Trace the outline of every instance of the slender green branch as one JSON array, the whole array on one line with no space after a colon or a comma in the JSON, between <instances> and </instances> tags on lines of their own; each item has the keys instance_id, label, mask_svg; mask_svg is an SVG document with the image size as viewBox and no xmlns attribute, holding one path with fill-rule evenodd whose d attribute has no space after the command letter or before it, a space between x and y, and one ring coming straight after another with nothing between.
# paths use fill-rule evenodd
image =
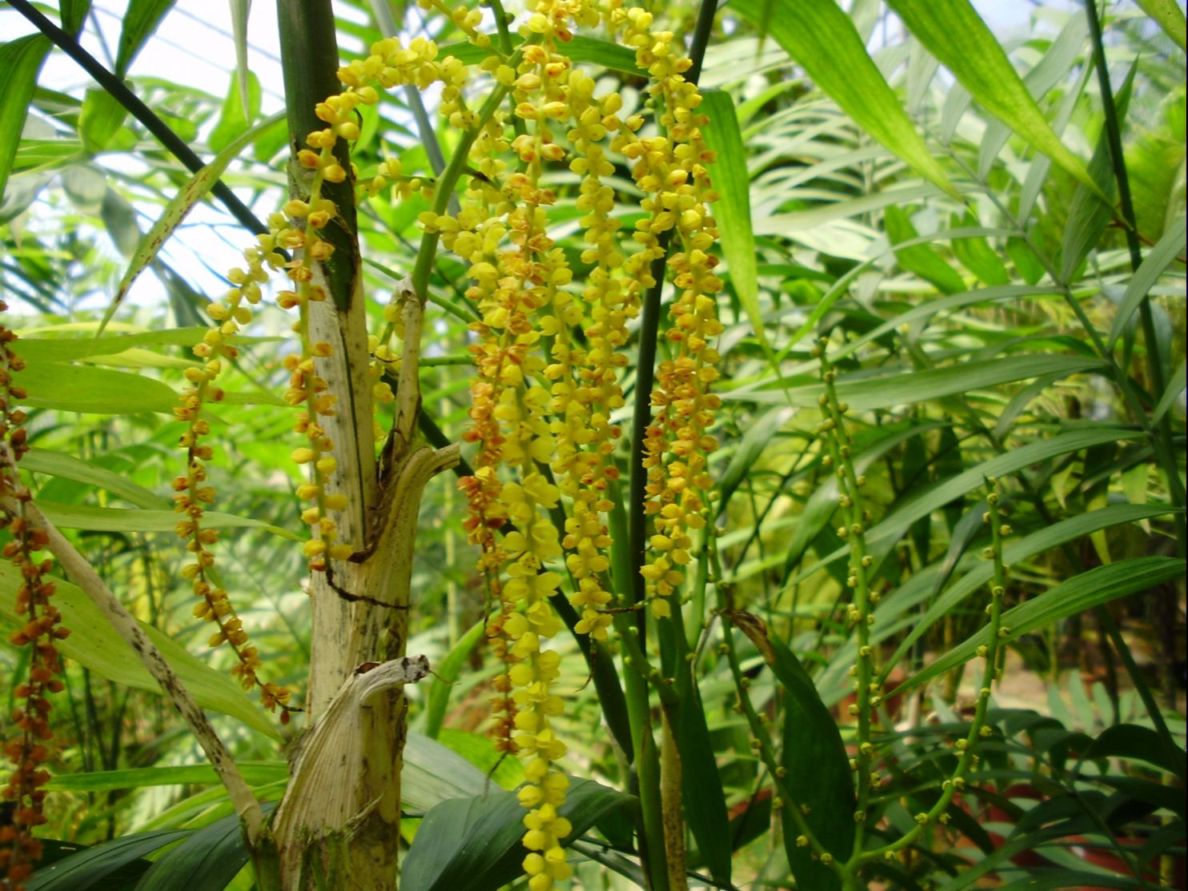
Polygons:
<instances>
[{"instance_id":1,"label":"slender green branch","mask_svg":"<svg viewBox=\"0 0 1188 891\"><path fill-rule=\"evenodd\" d=\"M76 62L106 91L153 135L193 174L205 167L205 162L154 112L117 77L82 47L76 39L46 17L26 0L9 0L9 4ZM243 226L254 233L266 233L267 227L230 189L219 179L210 191Z\"/></svg>"},{"instance_id":2,"label":"slender green branch","mask_svg":"<svg viewBox=\"0 0 1188 891\"><path fill-rule=\"evenodd\" d=\"M1105 135L1118 192L1126 239L1133 273L1137 271L1142 262L1141 247L1121 137L1121 123L1118 118L1105 54L1101 22L1095 0L1084 0L1094 51L1094 62L1101 92L1105 122ZM1165 414L1157 423L1155 433L1155 449L1164 473L1171 500L1175 507L1183 508L1185 504L1185 491L1179 475L1174 449L1170 414ZM1146 364L1153 397L1156 401L1164 392L1166 384L1149 296L1145 294L1139 305L1140 319L1146 346ZM1182 509L1175 513L1179 557L1183 558L1188 552L1188 521Z\"/></svg>"}]
</instances>

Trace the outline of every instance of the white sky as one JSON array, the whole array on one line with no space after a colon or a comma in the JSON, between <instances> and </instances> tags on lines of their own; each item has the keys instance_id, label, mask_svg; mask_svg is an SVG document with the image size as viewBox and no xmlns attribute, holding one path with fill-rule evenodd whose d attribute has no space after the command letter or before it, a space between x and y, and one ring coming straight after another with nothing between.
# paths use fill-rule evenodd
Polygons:
<instances>
[{"instance_id":1,"label":"white sky","mask_svg":"<svg viewBox=\"0 0 1188 891\"><path fill-rule=\"evenodd\" d=\"M219 97L226 95L235 65L230 4L208 0L179 0L131 66L131 77L160 77L190 85ZM197 261L198 256L215 269L227 268L238 261L237 248L226 240L231 235L244 244L247 237L224 225L224 236L193 225L186 230L187 244L171 243L162 256L200 287L218 294L223 285ZM283 90L276 36L275 4L270 0L251 4L249 66L261 80L263 115L283 109ZM82 39L83 46L109 67L118 42L121 17L127 4L121 0L96 0ZM1037 5L1068 7L1074 0L1060 0L1039 4L1026 0L975 0L975 5L997 33L1004 36L1023 34ZM40 79L40 85L78 96L93 83L64 53L54 51L48 59ZM6 41L30 32L33 27L12 9L0 9L0 38ZM130 301L141 305L158 303L163 289L153 276L145 274L134 288ZM228 219L221 211L200 206L187 222L214 221L226 223ZM146 215L140 222L145 229L151 222Z\"/></svg>"}]
</instances>

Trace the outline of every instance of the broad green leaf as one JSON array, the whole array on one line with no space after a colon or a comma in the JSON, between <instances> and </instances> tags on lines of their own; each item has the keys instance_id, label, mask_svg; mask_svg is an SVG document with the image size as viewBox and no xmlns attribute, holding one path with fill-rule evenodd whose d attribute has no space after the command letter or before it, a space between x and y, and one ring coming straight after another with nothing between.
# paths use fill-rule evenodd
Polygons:
<instances>
[{"instance_id":1,"label":"broad green leaf","mask_svg":"<svg viewBox=\"0 0 1188 891\"><path fill-rule=\"evenodd\" d=\"M409 810L423 814L442 801L480 796L490 786L486 775L462 756L439 742L419 733L410 731L407 738L404 756L405 765L402 775L402 801Z\"/></svg>"},{"instance_id":2,"label":"broad green leaf","mask_svg":"<svg viewBox=\"0 0 1188 891\"><path fill-rule=\"evenodd\" d=\"M203 199L220 178L231 161L271 125L284 117L279 113L242 132L243 127L236 131L239 135L228 143L215 158L193 175L170 201L161 216L140 240L132 256L129 266L120 282L113 300L105 312L98 329L101 333L124 299L131 286L143 270L153 263L162 247L196 204Z\"/></svg>"},{"instance_id":3,"label":"broad green leaf","mask_svg":"<svg viewBox=\"0 0 1188 891\"><path fill-rule=\"evenodd\" d=\"M1041 630L1056 621L1116 599L1145 591L1163 583L1184 577L1185 561L1167 557L1139 557L1092 569L1073 577L1038 596L1005 612L1002 617L1002 641L1009 643L1026 634ZM973 658L978 648L988 642L990 630L988 626L951 649L888 694L889 698L915 688Z\"/></svg>"},{"instance_id":4,"label":"broad green leaf","mask_svg":"<svg viewBox=\"0 0 1188 891\"><path fill-rule=\"evenodd\" d=\"M440 731L449 700L450 689L456 680L465 661L484 635L487 623L480 619L457 642L444 659L435 665L433 677L427 696L425 733L428 737L436 739Z\"/></svg>"},{"instance_id":5,"label":"broad green leaf","mask_svg":"<svg viewBox=\"0 0 1188 891\"><path fill-rule=\"evenodd\" d=\"M713 878L724 886L730 886L733 850L725 794L700 694L695 687L680 694L677 718L674 726L677 754L681 763L681 792L686 819L702 860Z\"/></svg>"},{"instance_id":6,"label":"broad green leaf","mask_svg":"<svg viewBox=\"0 0 1188 891\"><path fill-rule=\"evenodd\" d=\"M56 775L48 783L50 788L83 793L88 793L171 785L220 785L221 781L212 767L202 764L140 768ZM282 761L254 762L237 760L236 765L247 784L254 786L285 780L289 774L287 763Z\"/></svg>"},{"instance_id":7,"label":"broad green leaf","mask_svg":"<svg viewBox=\"0 0 1188 891\"><path fill-rule=\"evenodd\" d=\"M523 873L522 862L527 851L522 846L524 810L513 793L497 790L475 797L445 801L437 805L426 815L402 864L401 883L405 887L419 891L486 891L514 881ZM566 846L596 823L616 811L633 807L635 799L590 780L578 780L571 783L565 803L558 811L572 823L572 831L561 843Z\"/></svg>"},{"instance_id":8,"label":"broad green leaf","mask_svg":"<svg viewBox=\"0 0 1188 891\"><path fill-rule=\"evenodd\" d=\"M769 33L809 75L817 86L839 105L863 130L906 162L925 179L956 197L957 191L905 112L900 102L870 57L852 21L833 0L771 0ZM764 0L742 0L731 4L730 8L757 25L765 19Z\"/></svg>"},{"instance_id":9,"label":"broad green leaf","mask_svg":"<svg viewBox=\"0 0 1188 891\"><path fill-rule=\"evenodd\" d=\"M0 200L4 197L7 184L41 67L51 46L50 40L39 33L11 41L0 46L0 142Z\"/></svg>"},{"instance_id":10,"label":"broad green leaf","mask_svg":"<svg viewBox=\"0 0 1188 891\"><path fill-rule=\"evenodd\" d=\"M86 92L79 120L79 133L86 151L93 155L101 152L108 148L127 115L127 111L120 102L104 89L90 88Z\"/></svg>"},{"instance_id":11,"label":"broad green leaf","mask_svg":"<svg viewBox=\"0 0 1188 891\"><path fill-rule=\"evenodd\" d=\"M1185 776L1185 757L1182 749L1177 752L1178 757L1172 758L1166 757L1163 738L1153 729L1133 724L1118 724L1107 728L1093 742L1083 754L1083 761L1114 757L1133 760L1141 760L1174 774L1183 780Z\"/></svg>"},{"instance_id":12,"label":"broad green leaf","mask_svg":"<svg viewBox=\"0 0 1188 891\"><path fill-rule=\"evenodd\" d=\"M92 531L127 533L173 532L178 520L178 514L171 510L123 509L48 502L38 502L40 506L51 521L59 527ZM295 541L303 540L301 536L289 530L253 518L241 517L209 510L203 514L203 526L209 528L250 528L266 530L278 536Z\"/></svg>"},{"instance_id":13,"label":"broad green leaf","mask_svg":"<svg viewBox=\"0 0 1188 891\"><path fill-rule=\"evenodd\" d=\"M129 66L146 41L153 33L174 4L174 0L130 0L124 16L115 65L115 75L122 79L126 76Z\"/></svg>"},{"instance_id":14,"label":"broad green leaf","mask_svg":"<svg viewBox=\"0 0 1188 891\"><path fill-rule=\"evenodd\" d=\"M1098 186L1079 158L1066 147L1052 129L1047 117L1034 100L1000 45L968 0L952 0L939 4L931 0L888 0L888 5L897 13L909 30L957 79L983 107L1079 181L1095 192L1099 192Z\"/></svg>"},{"instance_id":15,"label":"broad green leaf","mask_svg":"<svg viewBox=\"0 0 1188 891\"><path fill-rule=\"evenodd\" d=\"M775 658L772 667L786 694L781 759L787 785L795 797L791 807L807 808L806 820L818 840L839 861L847 857L853 845L855 796L849 761L837 724L821 700L812 681L792 652L778 641L770 641ZM824 890L841 887L838 877L814 858L809 849L798 846L796 840L799 833L789 814L785 814L783 821L785 851L799 884Z\"/></svg>"},{"instance_id":16,"label":"broad green leaf","mask_svg":"<svg viewBox=\"0 0 1188 891\"><path fill-rule=\"evenodd\" d=\"M83 891L98 886L112 887L108 883L118 876L122 879L135 878L141 874L140 870L125 871L144 857L177 840L190 834L190 830L164 830L125 836L87 848L36 871L26 884L28 891ZM148 862L143 862L143 868L148 869Z\"/></svg>"},{"instance_id":17,"label":"broad green leaf","mask_svg":"<svg viewBox=\"0 0 1188 891\"><path fill-rule=\"evenodd\" d=\"M1186 21L1184 12L1175 0L1137 0L1138 5L1153 19L1182 50L1188 50L1188 43L1186 43Z\"/></svg>"},{"instance_id":18,"label":"broad green leaf","mask_svg":"<svg viewBox=\"0 0 1188 891\"><path fill-rule=\"evenodd\" d=\"M751 323L754 335L761 344L766 345L763 319L759 301L756 251L752 226L749 192L750 186L746 152L739 129L732 96L716 90L705 90L701 110L709 119L709 125L702 130L707 145L715 154L715 161L709 166L711 183L719 198L712 208L718 227L722 250L730 275L730 282Z\"/></svg>"},{"instance_id":19,"label":"broad green leaf","mask_svg":"<svg viewBox=\"0 0 1188 891\"><path fill-rule=\"evenodd\" d=\"M1064 376L1101 369L1106 363L1094 357L1037 354L997 359L984 362L880 376L850 375L839 378L836 385L838 396L854 410L871 410L911 404L955 394L997 386L1005 383L1053 374ZM780 391L722 391L722 399L764 403L779 402L801 407L815 406L825 387L820 384L811 384Z\"/></svg>"},{"instance_id":20,"label":"broad green leaf","mask_svg":"<svg viewBox=\"0 0 1188 891\"><path fill-rule=\"evenodd\" d=\"M136 891L155 891L172 888L187 891L223 891L248 861L249 855L240 819L237 815L231 815L193 832L183 841L157 859L136 886Z\"/></svg>"},{"instance_id":21,"label":"broad green leaf","mask_svg":"<svg viewBox=\"0 0 1188 891\"><path fill-rule=\"evenodd\" d=\"M1116 193L1116 182L1113 172L1107 131L1103 127L1089 165L1089 174L1101 189L1090 189L1079 183L1070 204L1063 237L1060 277L1063 282L1070 282L1089 253L1097 247L1113 215L1112 201ZM1137 67L1136 63L1131 68L1125 81L1114 97L1119 122L1125 122ZM1109 200L1103 201L1102 194Z\"/></svg>"},{"instance_id":22,"label":"broad green leaf","mask_svg":"<svg viewBox=\"0 0 1188 891\"><path fill-rule=\"evenodd\" d=\"M804 817L817 840L840 862L849 856L853 845L855 794L849 760L837 723L822 701L812 680L791 650L778 640L769 637L759 618L743 613L730 614L731 622L748 636L785 692L785 713L781 759L785 783L794 800L785 803L788 809L796 808ZM813 856L811 849L796 844L802 831L788 810L783 816L784 846L797 886L832 891L841 887L839 876Z\"/></svg>"},{"instance_id":23,"label":"broad green leaf","mask_svg":"<svg viewBox=\"0 0 1188 891\"><path fill-rule=\"evenodd\" d=\"M1149 253L1131 278L1110 330L1108 345L1112 350L1131 316L1137 309L1159 278L1184 249L1186 232L1186 217L1180 216L1165 232L1163 236Z\"/></svg>"},{"instance_id":24,"label":"broad green leaf","mask_svg":"<svg viewBox=\"0 0 1188 891\"><path fill-rule=\"evenodd\" d=\"M150 378L109 369L89 368L57 363L28 364L19 379L27 392L26 404L34 407L100 414L135 414L143 412L171 413L178 399L171 387Z\"/></svg>"},{"instance_id":25,"label":"broad green leaf","mask_svg":"<svg viewBox=\"0 0 1188 891\"><path fill-rule=\"evenodd\" d=\"M919 236L907 214L899 206L891 205L884 209L884 224L888 239L895 248L895 254L900 266L936 286L942 293L953 294L967 290L964 280L934 248L927 244L918 243L901 247L901 243L917 240Z\"/></svg>"},{"instance_id":26,"label":"broad green leaf","mask_svg":"<svg viewBox=\"0 0 1188 891\"><path fill-rule=\"evenodd\" d=\"M23 470L48 474L102 489L140 508L155 509L166 509L169 505L169 499L131 482L126 475L92 464L67 454L40 448L32 448L20 461Z\"/></svg>"},{"instance_id":27,"label":"broad green leaf","mask_svg":"<svg viewBox=\"0 0 1188 891\"><path fill-rule=\"evenodd\" d=\"M56 645L62 654L99 675L120 685L157 693L159 687L129 646L116 632L100 611L80 589L67 581L55 579L54 604L62 614L62 624L73 633ZM188 652L172 638L154 628L141 626L197 702L205 708L234 717L271 738L280 738L275 723L243 691L229 673L217 671ZM13 625L23 623L15 612L15 593L20 584L20 573L8 560L0 563L0 617Z\"/></svg>"}]
</instances>

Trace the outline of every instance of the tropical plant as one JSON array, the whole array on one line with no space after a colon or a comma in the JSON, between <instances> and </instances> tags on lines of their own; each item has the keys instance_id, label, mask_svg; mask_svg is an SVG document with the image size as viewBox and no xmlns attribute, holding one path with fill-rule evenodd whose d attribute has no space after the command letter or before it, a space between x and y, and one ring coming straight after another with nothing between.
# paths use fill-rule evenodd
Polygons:
<instances>
[{"instance_id":1,"label":"tropical plant","mask_svg":"<svg viewBox=\"0 0 1188 891\"><path fill-rule=\"evenodd\" d=\"M62 0L55 22L26 0L9 0L32 33L0 45L0 179L5 327L0 328L0 506L6 521L0 591L10 712L0 863L3 888L368 888L629 887L1175 887L1184 852L1184 236L1184 14L1172 1L1034 12L1034 34L1000 43L969 2L750 0L653 9L612 1L534 0L522 11L484 4L278 2L285 116L264 117L249 57L249 3L233 2L237 59L223 98L131 73L173 3L131 0L108 65L80 44L91 3ZM230 213L246 248L212 296L163 247L193 237L186 220L208 201ZM37 86L48 53L70 56L98 83L83 98ZM163 286L159 304L128 296L146 270ZM1046 678L1048 701L1017 700L1019 684Z\"/></svg>"}]
</instances>

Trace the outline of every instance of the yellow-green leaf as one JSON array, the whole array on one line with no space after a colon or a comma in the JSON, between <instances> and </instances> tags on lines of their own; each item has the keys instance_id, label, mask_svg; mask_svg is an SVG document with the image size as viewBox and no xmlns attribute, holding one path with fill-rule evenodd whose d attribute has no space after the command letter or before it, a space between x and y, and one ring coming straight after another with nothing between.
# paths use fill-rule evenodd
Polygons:
<instances>
[{"instance_id":1,"label":"yellow-green leaf","mask_svg":"<svg viewBox=\"0 0 1188 891\"><path fill-rule=\"evenodd\" d=\"M1186 20L1184 11L1180 9L1176 0L1137 0L1138 5L1155 21L1182 50L1188 50L1188 43L1186 43Z\"/></svg>"},{"instance_id":2,"label":"yellow-green leaf","mask_svg":"<svg viewBox=\"0 0 1188 891\"><path fill-rule=\"evenodd\" d=\"M1080 159L1067 148L1052 129L1045 114L1038 106L1001 46L968 0L950 0L941 4L931 0L888 0L888 4L900 17L911 32L957 79L983 107L1066 171L1095 192L1100 191Z\"/></svg>"},{"instance_id":3,"label":"yellow-green leaf","mask_svg":"<svg viewBox=\"0 0 1188 891\"><path fill-rule=\"evenodd\" d=\"M51 45L48 39L40 34L23 37L0 46L0 200L3 196L5 188L15 157L29 106L32 99L38 74Z\"/></svg>"},{"instance_id":4,"label":"yellow-green leaf","mask_svg":"<svg viewBox=\"0 0 1188 891\"><path fill-rule=\"evenodd\" d=\"M766 344L763 320L759 302L757 264L752 226L749 193L750 180L746 164L746 154L735 113L734 102L728 94L715 90L705 90L701 110L707 114L710 124L702 131L707 144L715 154L715 160L710 167L711 182L719 198L713 207L722 249L729 271L731 284L738 299L751 322L755 334L760 343Z\"/></svg>"}]
</instances>

